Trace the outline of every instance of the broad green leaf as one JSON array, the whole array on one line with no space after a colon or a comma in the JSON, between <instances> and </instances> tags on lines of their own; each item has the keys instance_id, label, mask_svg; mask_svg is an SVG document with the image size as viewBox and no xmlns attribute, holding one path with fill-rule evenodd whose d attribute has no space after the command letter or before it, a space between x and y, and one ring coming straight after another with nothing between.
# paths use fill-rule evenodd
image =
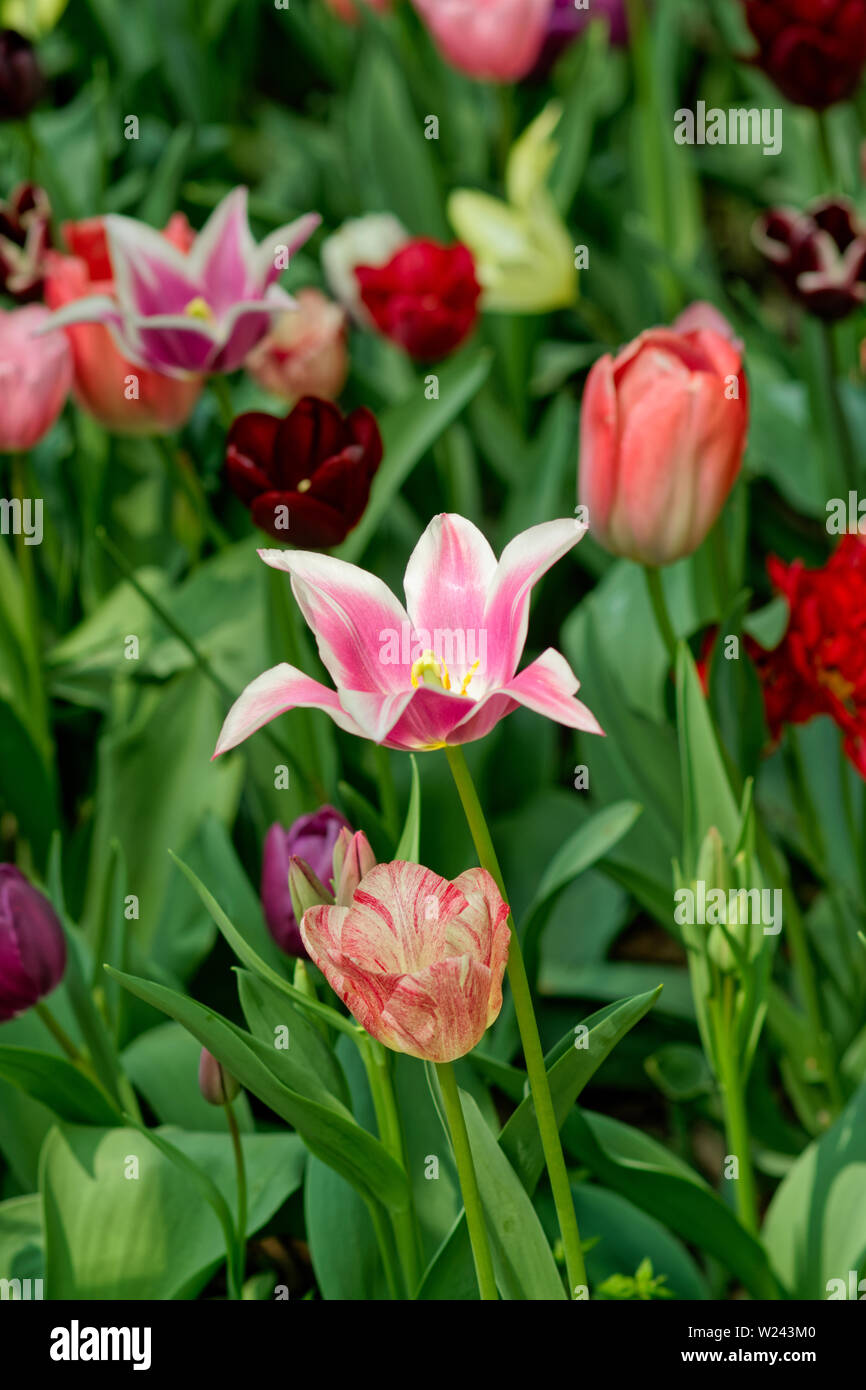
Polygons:
<instances>
[{"instance_id":1,"label":"broad green leaf","mask_svg":"<svg viewBox=\"0 0 866 1390\"><path fill-rule=\"evenodd\" d=\"M382 1145L357 1124L350 1112L335 1099L323 1104L290 1088L280 1077L286 1071L277 1052L202 1005L160 985L113 971L129 991L182 1023L248 1089L299 1132L310 1150L333 1166L365 1196L399 1208L406 1204L407 1184L406 1175Z\"/></svg>"},{"instance_id":2,"label":"broad green leaf","mask_svg":"<svg viewBox=\"0 0 866 1390\"><path fill-rule=\"evenodd\" d=\"M104 1093L68 1059L28 1048L0 1045L0 1076L16 1085L34 1099L45 1105L60 1119L73 1123L111 1126L122 1122L122 1115L109 1101Z\"/></svg>"},{"instance_id":3,"label":"broad green leaf","mask_svg":"<svg viewBox=\"0 0 866 1390\"><path fill-rule=\"evenodd\" d=\"M334 1098L350 1108L350 1100L345 1077L335 1056L319 1029L285 994L266 981L244 970L238 970L238 992L243 1013L251 1033L269 1048L278 1052L285 1067L284 1080L291 1085L290 1077L296 1078L296 1089L325 1103Z\"/></svg>"},{"instance_id":4,"label":"broad green leaf","mask_svg":"<svg viewBox=\"0 0 866 1390\"><path fill-rule=\"evenodd\" d=\"M44 1149L41 1182L44 1206L47 1294L51 1299L119 1299L126 1300L195 1298L224 1258L224 1235L211 1207L202 1200L199 1185L136 1129L60 1126L51 1133ZM303 1148L295 1135L244 1135L242 1141L249 1187L248 1235L259 1229L300 1185L304 1160ZM169 1128L155 1131L212 1179L231 1211L236 1207L234 1160L229 1135L187 1133Z\"/></svg>"},{"instance_id":5,"label":"broad green leaf","mask_svg":"<svg viewBox=\"0 0 866 1390\"><path fill-rule=\"evenodd\" d=\"M0 1202L0 1279L36 1279L44 1277L44 1265L42 1214L42 1204L38 1193L33 1193Z\"/></svg>"},{"instance_id":6,"label":"broad green leaf","mask_svg":"<svg viewBox=\"0 0 866 1390\"><path fill-rule=\"evenodd\" d=\"M128 1045L121 1056L124 1070L162 1124L179 1126L199 1132L225 1133L226 1122L222 1107L210 1105L202 1095L197 1081L201 1048L189 1032L178 1023L166 1022L144 1031ZM240 1130L250 1133L254 1128L247 1095L242 1091L233 1102L233 1108Z\"/></svg>"},{"instance_id":7,"label":"broad green leaf","mask_svg":"<svg viewBox=\"0 0 866 1390\"><path fill-rule=\"evenodd\" d=\"M829 1280L843 1279L847 1293L849 1271L866 1272L866 1083L862 1084L831 1128L814 1141L800 1155L773 1197L764 1223L764 1241L775 1270L797 1298L825 1300L832 1291Z\"/></svg>"}]
</instances>

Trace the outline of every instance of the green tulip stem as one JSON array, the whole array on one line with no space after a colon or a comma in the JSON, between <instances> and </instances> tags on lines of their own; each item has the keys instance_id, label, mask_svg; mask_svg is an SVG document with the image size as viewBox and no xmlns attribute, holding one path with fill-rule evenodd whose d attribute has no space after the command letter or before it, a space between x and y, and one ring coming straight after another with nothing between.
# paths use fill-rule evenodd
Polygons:
<instances>
[{"instance_id":1,"label":"green tulip stem","mask_svg":"<svg viewBox=\"0 0 866 1390\"><path fill-rule=\"evenodd\" d=\"M83 1059L76 1046L45 1003L40 1000L34 1004L34 1010L64 1052L77 1066L81 1066Z\"/></svg>"},{"instance_id":2,"label":"green tulip stem","mask_svg":"<svg viewBox=\"0 0 866 1390\"><path fill-rule=\"evenodd\" d=\"M222 425L226 431L230 430L234 422L236 415L227 381L224 375L214 374L209 379L218 407Z\"/></svg>"},{"instance_id":3,"label":"green tulip stem","mask_svg":"<svg viewBox=\"0 0 866 1390\"><path fill-rule=\"evenodd\" d=\"M511 940L507 969L535 1112L561 1233L569 1285L573 1297L579 1297L577 1290L587 1288L585 1268L576 1215L527 974L513 916L509 913ZM458 746L448 746L446 753L480 863L492 876L503 897L507 901L503 878L490 833L462 748Z\"/></svg>"},{"instance_id":4,"label":"green tulip stem","mask_svg":"<svg viewBox=\"0 0 866 1390\"><path fill-rule=\"evenodd\" d=\"M497 1301L498 1295L484 1214L467 1130L453 1065L449 1062L435 1064L438 1077L463 1199L480 1297L482 1301Z\"/></svg>"},{"instance_id":5,"label":"green tulip stem","mask_svg":"<svg viewBox=\"0 0 866 1390\"><path fill-rule=\"evenodd\" d=\"M735 1192L736 1206L740 1222L750 1234L757 1235L758 1227L757 1191L751 1157L750 1140L743 1085L736 1043L736 1034L733 1005L733 980L729 977L725 979L723 999L716 999L716 1012L717 1051L720 1070L719 1080L721 1088L725 1122L726 1141L730 1157L736 1158L737 1168Z\"/></svg>"},{"instance_id":6,"label":"green tulip stem","mask_svg":"<svg viewBox=\"0 0 866 1390\"><path fill-rule=\"evenodd\" d=\"M380 1140L395 1160L408 1175L408 1163L405 1142L391 1076L388 1053L382 1045L362 1031L357 1039L371 1091ZM421 1278L421 1245L414 1205L411 1198L405 1208L390 1210L391 1222L407 1295L411 1299L415 1297Z\"/></svg>"},{"instance_id":7,"label":"green tulip stem","mask_svg":"<svg viewBox=\"0 0 866 1390\"><path fill-rule=\"evenodd\" d=\"M226 1100L224 1107L234 1155L237 1192L236 1263L236 1282L238 1290L242 1290L246 1263L247 1193L247 1180L241 1138L232 1102Z\"/></svg>"},{"instance_id":8,"label":"green tulip stem","mask_svg":"<svg viewBox=\"0 0 866 1390\"><path fill-rule=\"evenodd\" d=\"M663 640L672 667L676 667L677 649L677 640L668 609L660 569L645 565L644 572L648 593L659 633Z\"/></svg>"},{"instance_id":9,"label":"green tulip stem","mask_svg":"<svg viewBox=\"0 0 866 1390\"><path fill-rule=\"evenodd\" d=\"M828 409L836 439L836 446L845 477L848 490L856 492L858 488L858 470L857 457L845 408L839 386L839 365L833 324L822 320L819 325L823 376Z\"/></svg>"}]
</instances>

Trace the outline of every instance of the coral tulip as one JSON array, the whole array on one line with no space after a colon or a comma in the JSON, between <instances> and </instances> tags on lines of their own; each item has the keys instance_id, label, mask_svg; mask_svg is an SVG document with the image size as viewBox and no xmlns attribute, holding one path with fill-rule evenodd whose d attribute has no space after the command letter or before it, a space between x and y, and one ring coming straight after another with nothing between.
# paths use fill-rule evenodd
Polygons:
<instances>
[{"instance_id":1,"label":"coral tulip","mask_svg":"<svg viewBox=\"0 0 866 1390\"><path fill-rule=\"evenodd\" d=\"M748 392L739 349L730 336L708 327L680 329L676 326L647 330L613 359L608 353L593 365L584 390L580 432L579 495L588 510L590 530L606 549L650 566L666 565L696 550L718 517L740 470L748 424ZM704 323L709 306L701 306Z\"/></svg>"},{"instance_id":2,"label":"coral tulip","mask_svg":"<svg viewBox=\"0 0 866 1390\"><path fill-rule=\"evenodd\" d=\"M497 1017L502 1005L501 985L510 943L507 908L489 872L472 868L450 883L421 865L397 862L375 866L361 881L349 906L313 906L304 915L300 930L309 954L352 1014L370 1035L391 1049L433 1062L451 1062L472 1050Z\"/></svg>"}]
</instances>

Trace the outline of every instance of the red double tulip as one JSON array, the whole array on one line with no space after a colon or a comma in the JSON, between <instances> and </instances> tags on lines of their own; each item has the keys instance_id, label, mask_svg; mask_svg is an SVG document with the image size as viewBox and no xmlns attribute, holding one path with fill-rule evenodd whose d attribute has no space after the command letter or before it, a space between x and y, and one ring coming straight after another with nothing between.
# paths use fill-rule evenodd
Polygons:
<instances>
[{"instance_id":1,"label":"red double tulip","mask_svg":"<svg viewBox=\"0 0 866 1390\"><path fill-rule=\"evenodd\" d=\"M667 565L695 551L716 521L738 475L744 450L748 423L748 392L738 343L717 329L724 320L708 306L693 306L673 328L655 328L643 333L614 358L607 354L593 365L584 391L580 431L579 497L588 510L590 532L610 551L650 566Z\"/></svg>"},{"instance_id":2,"label":"red double tulip","mask_svg":"<svg viewBox=\"0 0 866 1390\"><path fill-rule=\"evenodd\" d=\"M368 502L371 484L382 457L382 441L374 415L363 406L344 417L339 408L331 402L308 396L301 399L284 420L263 412L248 412L235 420L227 440L226 467L231 488L250 509L254 523L276 539L306 548L322 548L339 544L360 520Z\"/></svg>"},{"instance_id":3,"label":"red double tulip","mask_svg":"<svg viewBox=\"0 0 866 1390\"><path fill-rule=\"evenodd\" d=\"M790 101L820 110L852 96L860 82L866 60L866 0L745 0L748 23L760 46L756 60Z\"/></svg>"},{"instance_id":4,"label":"red double tulip","mask_svg":"<svg viewBox=\"0 0 866 1390\"><path fill-rule=\"evenodd\" d=\"M119 352L108 328L103 323L89 322L72 324L62 329L69 341L74 359L74 394L79 404L109 430L123 434L169 433L185 424L197 401L203 384L201 379L175 379L133 364ZM55 311L77 300L94 295L113 297L114 275L102 218L96 218L63 225L63 235L72 255L49 251L46 256L45 301ZM174 214L163 235L180 250L187 250L195 236L183 214Z\"/></svg>"},{"instance_id":5,"label":"red double tulip","mask_svg":"<svg viewBox=\"0 0 866 1390\"><path fill-rule=\"evenodd\" d=\"M461 243L445 246L431 240L417 239L403 245L386 264L379 266L356 265L355 272L362 301L379 331L403 348L411 357L424 361L436 361L453 352L468 336L477 321L480 289L471 252Z\"/></svg>"}]
</instances>

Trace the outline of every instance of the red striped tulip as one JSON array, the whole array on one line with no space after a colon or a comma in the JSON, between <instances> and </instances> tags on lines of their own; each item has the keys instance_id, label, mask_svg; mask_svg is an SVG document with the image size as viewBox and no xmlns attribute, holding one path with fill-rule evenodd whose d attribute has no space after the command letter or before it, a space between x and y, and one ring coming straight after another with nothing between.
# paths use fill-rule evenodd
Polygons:
<instances>
[{"instance_id":1,"label":"red striped tulip","mask_svg":"<svg viewBox=\"0 0 866 1390\"><path fill-rule=\"evenodd\" d=\"M643 333L614 358L607 354L594 364L587 381L582 404L580 436L579 496L588 510L590 531L607 550L651 566L666 565L695 551L717 519L739 473L748 426L748 392L738 344L714 327L707 327L712 312L708 306L695 306L672 328L655 328Z\"/></svg>"},{"instance_id":2,"label":"red striped tulip","mask_svg":"<svg viewBox=\"0 0 866 1390\"><path fill-rule=\"evenodd\" d=\"M397 862L375 866L358 884L349 906L313 906L304 915L300 930L308 952L345 1005L369 1034L391 1049L434 1062L451 1062L472 1050L497 1017L502 1005L501 985L509 948L508 908L489 873L477 867L462 874L452 883L416 863Z\"/></svg>"}]
</instances>

